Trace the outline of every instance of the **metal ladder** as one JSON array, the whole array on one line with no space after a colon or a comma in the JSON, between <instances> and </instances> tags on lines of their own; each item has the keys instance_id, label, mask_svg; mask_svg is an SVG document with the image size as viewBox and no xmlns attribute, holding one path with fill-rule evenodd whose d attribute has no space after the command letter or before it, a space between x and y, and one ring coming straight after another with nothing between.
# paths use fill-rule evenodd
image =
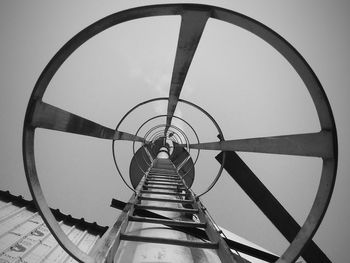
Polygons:
<instances>
[{"instance_id":1,"label":"metal ladder","mask_svg":"<svg viewBox=\"0 0 350 263\"><path fill-rule=\"evenodd\" d=\"M120 231L119 239L126 241L167 244L174 245L207 249L215 249L221 262L248 262L232 252L223 239L219 230L211 219L202 203L195 196L192 190L187 187L183 179L177 172L175 167L170 159L161 159L155 158L150 169L142 179L136 189L136 193L130 200L119 219L124 222L119 223L124 226ZM126 229L129 222L133 222L150 223L164 225L183 232L191 234L200 238L195 240L185 240L170 238L145 236L126 233ZM181 213L181 220L169 218L153 211L163 213L167 211ZM145 202L156 201L157 205L142 204ZM178 204L176 207L168 204Z\"/></svg>"}]
</instances>

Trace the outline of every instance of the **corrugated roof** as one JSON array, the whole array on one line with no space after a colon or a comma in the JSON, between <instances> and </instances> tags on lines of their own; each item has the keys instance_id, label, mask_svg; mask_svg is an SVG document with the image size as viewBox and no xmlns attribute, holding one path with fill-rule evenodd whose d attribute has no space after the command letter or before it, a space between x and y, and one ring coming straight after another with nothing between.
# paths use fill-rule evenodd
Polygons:
<instances>
[{"instance_id":1,"label":"corrugated roof","mask_svg":"<svg viewBox=\"0 0 350 263\"><path fill-rule=\"evenodd\" d=\"M67 254L59 245L48 229L43 220L37 211L33 201L26 200L21 196L12 195L9 191L0 191L0 263L22 262L27 263L50 262L77 262ZM79 247L83 251L88 253L97 241L106 231L108 227L99 226L96 222L92 223L86 222L83 218L79 219L74 218L70 215L62 214L59 209L51 209L63 231L68 235L69 239Z\"/></svg>"}]
</instances>

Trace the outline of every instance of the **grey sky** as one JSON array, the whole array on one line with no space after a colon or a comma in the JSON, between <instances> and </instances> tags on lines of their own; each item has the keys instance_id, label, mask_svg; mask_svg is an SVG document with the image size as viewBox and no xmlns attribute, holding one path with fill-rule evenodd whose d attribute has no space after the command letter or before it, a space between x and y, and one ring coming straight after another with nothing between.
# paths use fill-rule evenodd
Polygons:
<instances>
[{"instance_id":1,"label":"grey sky","mask_svg":"<svg viewBox=\"0 0 350 263\"><path fill-rule=\"evenodd\" d=\"M227 139L244 138L317 131L319 126L311 99L301 81L284 59L260 39L234 26L211 20L207 25L185 83L181 97L199 104L214 116L222 128ZM126 111L139 102L154 97L167 96L175 52L180 21L178 17L158 17L129 22L112 28L92 39L73 54L57 73L43 98L48 102L113 128ZM350 147L349 106L350 60L349 1L311 1L282 3L275 1L190 1L218 5L247 15L265 24L286 38L306 59L321 81L332 106L338 130L339 148L338 176L332 200L323 222L314 239L333 262L347 262L350 236L349 177L350 165L348 156ZM1 1L0 6L0 124L0 188L30 198L23 170L21 148L22 125L29 96L39 75L47 63L62 45L83 28L106 15L135 6L159 3L169 3L174 1L73 1ZM113 224L118 212L108 207L112 197L126 201L131 194L117 176L112 162L110 142L79 136L39 130L36 139L36 154L39 175L50 206L100 224ZM321 163L319 159L245 153L240 155L299 223L303 222L312 204L320 177ZM225 173L215 188L202 199L220 225L278 254L288 246L286 241ZM208 120L187 106L179 105L180 114L198 130L202 141L215 141L216 133ZM214 159L216 153L202 152L196 173L197 179L194 189L201 192L216 173L218 165ZM152 104L135 113L123 126L124 130L133 133L146 118L165 111L165 104ZM126 175L132 153L129 142L118 142L118 158Z\"/></svg>"}]
</instances>

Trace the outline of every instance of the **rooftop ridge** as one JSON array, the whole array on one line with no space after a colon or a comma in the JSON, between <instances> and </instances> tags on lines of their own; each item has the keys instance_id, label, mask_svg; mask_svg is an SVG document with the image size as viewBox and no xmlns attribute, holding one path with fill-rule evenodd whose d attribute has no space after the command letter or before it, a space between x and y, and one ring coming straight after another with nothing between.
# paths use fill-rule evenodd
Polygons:
<instances>
[{"instance_id":1,"label":"rooftop ridge","mask_svg":"<svg viewBox=\"0 0 350 263\"><path fill-rule=\"evenodd\" d=\"M57 221L63 221L69 225L74 225L79 228L86 230L90 233L102 236L107 230L109 226L101 226L94 222L88 222L83 218L78 219L71 216L71 214L66 215L59 210L61 209L56 209L50 208ZM0 199L7 202L11 202L15 205L23 206L30 210L34 212L38 211L35 204L34 200L28 200L24 199L22 195L17 196L12 194L8 190L6 191L0 190Z\"/></svg>"}]
</instances>

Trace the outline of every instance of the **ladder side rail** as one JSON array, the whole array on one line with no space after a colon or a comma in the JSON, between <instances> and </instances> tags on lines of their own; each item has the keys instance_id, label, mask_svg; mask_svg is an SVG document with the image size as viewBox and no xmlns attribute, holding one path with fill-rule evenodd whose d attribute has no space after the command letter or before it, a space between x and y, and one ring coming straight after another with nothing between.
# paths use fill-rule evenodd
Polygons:
<instances>
[{"instance_id":1,"label":"ladder side rail","mask_svg":"<svg viewBox=\"0 0 350 263\"><path fill-rule=\"evenodd\" d=\"M127 227L128 223L129 216L133 214L134 210L134 206L138 199L139 194L145 182L149 169L145 175L144 175L136 189L136 193L134 193L125 206L118 218L116 222L110 230L106 232L91 250L92 251L88 254L95 259L96 262L101 262L112 263L114 259L115 254L119 246L120 242L120 236L123 235Z\"/></svg>"},{"instance_id":2,"label":"ladder side rail","mask_svg":"<svg viewBox=\"0 0 350 263\"><path fill-rule=\"evenodd\" d=\"M221 235L217 228L215 224L212 220L207 213L207 210L198 198L197 197L197 202L194 203L195 209L196 207L199 211L198 216L201 222L206 222L206 232L210 241L212 242L216 242L218 243L218 247L217 251L220 258L222 262L248 263L250 261L248 261L244 259L240 256L233 253Z\"/></svg>"},{"instance_id":3,"label":"ladder side rail","mask_svg":"<svg viewBox=\"0 0 350 263\"><path fill-rule=\"evenodd\" d=\"M206 233L209 239L213 243L218 243L218 247L217 252L219 257L222 262L241 263L245 263L249 262L238 255L233 253L223 238L218 231L214 223L211 219L206 212L206 209L199 199L192 190L193 189L189 188L183 178L179 176L188 192L193 200L195 200L193 203L193 208L198 210L198 215L200 222L206 223Z\"/></svg>"}]
</instances>

